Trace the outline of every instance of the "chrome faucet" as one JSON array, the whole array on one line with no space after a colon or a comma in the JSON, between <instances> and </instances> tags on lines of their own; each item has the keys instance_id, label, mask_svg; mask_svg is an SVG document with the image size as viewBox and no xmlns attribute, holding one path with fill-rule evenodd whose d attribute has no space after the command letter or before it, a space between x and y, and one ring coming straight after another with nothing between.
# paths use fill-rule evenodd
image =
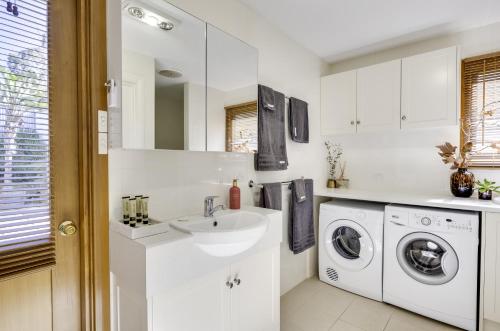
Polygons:
<instances>
[{"instance_id":1,"label":"chrome faucet","mask_svg":"<svg viewBox=\"0 0 500 331\"><path fill-rule=\"evenodd\" d=\"M218 205L214 207L214 199L219 197L217 196L206 196L204 200L204 216L207 217L212 217L215 212L219 210L224 210L224 205Z\"/></svg>"}]
</instances>

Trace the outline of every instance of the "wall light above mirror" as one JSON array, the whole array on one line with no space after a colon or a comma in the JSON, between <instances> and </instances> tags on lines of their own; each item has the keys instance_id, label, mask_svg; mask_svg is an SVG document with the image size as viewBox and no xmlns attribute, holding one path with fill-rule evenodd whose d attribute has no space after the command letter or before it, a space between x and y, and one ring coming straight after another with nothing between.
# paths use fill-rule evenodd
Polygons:
<instances>
[{"instance_id":1,"label":"wall light above mirror","mask_svg":"<svg viewBox=\"0 0 500 331\"><path fill-rule=\"evenodd\" d=\"M204 151L255 152L257 145L257 95L258 51L253 47L209 24L162 0L151 0L147 2L132 0L122 2L122 147L126 149L158 149Z\"/></svg>"}]
</instances>

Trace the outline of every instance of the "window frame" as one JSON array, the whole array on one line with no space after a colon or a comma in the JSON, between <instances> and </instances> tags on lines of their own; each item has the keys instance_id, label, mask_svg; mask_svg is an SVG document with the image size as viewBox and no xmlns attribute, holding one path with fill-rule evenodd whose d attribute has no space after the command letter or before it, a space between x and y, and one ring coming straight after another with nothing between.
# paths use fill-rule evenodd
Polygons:
<instances>
[{"instance_id":1,"label":"window frame","mask_svg":"<svg viewBox=\"0 0 500 331\"><path fill-rule=\"evenodd\" d=\"M466 90L465 86L466 82L466 78L465 76L466 72L465 68L468 63L484 60L492 58L500 57L500 52L495 52L462 59L460 68L461 70L461 86L460 84L461 92L460 94L461 98L459 129L460 131L460 150L466 142L466 130L464 120L469 116L468 111L466 108ZM497 160L491 164L481 164L480 161L475 161L471 158L468 168L491 169L500 169L500 150L498 153L498 160ZM500 76L500 66L498 70ZM500 103L498 109L500 113ZM499 139L500 142L500 136Z\"/></svg>"}]
</instances>

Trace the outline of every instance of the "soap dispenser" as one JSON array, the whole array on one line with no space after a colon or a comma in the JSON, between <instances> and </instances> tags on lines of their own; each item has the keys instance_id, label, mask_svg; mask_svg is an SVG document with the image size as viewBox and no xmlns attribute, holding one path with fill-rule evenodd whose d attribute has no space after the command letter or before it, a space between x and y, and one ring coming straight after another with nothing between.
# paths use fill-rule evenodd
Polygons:
<instances>
[{"instance_id":1,"label":"soap dispenser","mask_svg":"<svg viewBox=\"0 0 500 331\"><path fill-rule=\"evenodd\" d=\"M229 196L230 194L229 201L230 209L240 209L241 198L240 189L238 186L238 182L237 179L233 179L233 185L230 189Z\"/></svg>"}]
</instances>

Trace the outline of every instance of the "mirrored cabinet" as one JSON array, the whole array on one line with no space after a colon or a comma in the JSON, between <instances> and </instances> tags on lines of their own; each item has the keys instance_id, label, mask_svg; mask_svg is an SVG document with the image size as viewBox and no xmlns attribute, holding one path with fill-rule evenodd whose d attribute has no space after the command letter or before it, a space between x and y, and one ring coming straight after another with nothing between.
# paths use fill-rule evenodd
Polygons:
<instances>
[{"instance_id":1,"label":"mirrored cabinet","mask_svg":"<svg viewBox=\"0 0 500 331\"><path fill-rule=\"evenodd\" d=\"M162 0L144 1L122 1L121 24L122 45L121 114L122 149L157 149L202 151L255 152L257 148L257 95L258 51L253 47L209 24Z\"/></svg>"}]
</instances>

